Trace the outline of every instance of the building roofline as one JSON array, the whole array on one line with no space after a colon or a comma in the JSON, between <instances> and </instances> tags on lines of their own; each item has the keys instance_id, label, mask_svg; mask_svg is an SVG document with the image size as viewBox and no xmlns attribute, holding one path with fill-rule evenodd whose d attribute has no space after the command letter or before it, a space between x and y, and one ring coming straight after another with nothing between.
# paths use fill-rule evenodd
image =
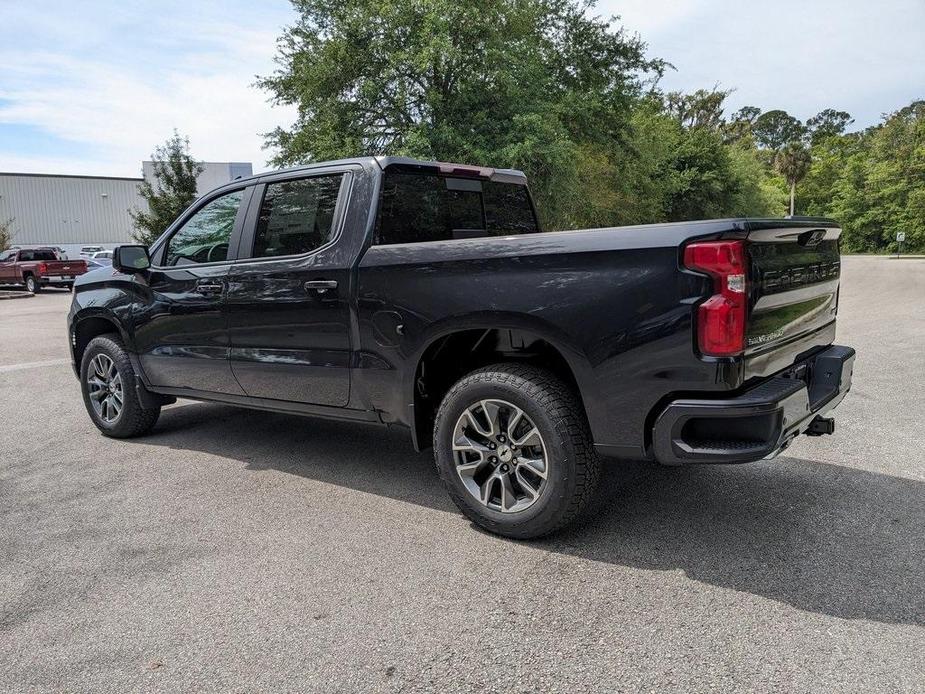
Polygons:
<instances>
[{"instance_id":1,"label":"building roofline","mask_svg":"<svg viewBox=\"0 0 925 694\"><path fill-rule=\"evenodd\" d=\"M53 178L66 178L81 179L104 180L112 180L142 182L144 178L127 177L105 176L80 175L68 174L25 173L9 172L0 172L0 176L36 177Z\"/></svg>"}]
</instances>

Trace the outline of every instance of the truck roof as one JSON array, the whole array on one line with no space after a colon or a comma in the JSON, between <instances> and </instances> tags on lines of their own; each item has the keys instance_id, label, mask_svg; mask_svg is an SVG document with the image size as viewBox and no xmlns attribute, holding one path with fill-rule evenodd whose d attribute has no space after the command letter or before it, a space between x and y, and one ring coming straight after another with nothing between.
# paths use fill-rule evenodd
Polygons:
<instances>
[{"instance_id":1,"label":"truck roof","mask_svg":"<svg viewBox=\"0 0 925 694\"><path fill-rule=\"evenodd\" d=\"M231 183L238 184L242 182L255 181L265 177L304 171L308 172L314 169L335 165L356 164L366 167L377 167L384 171L391 167L413 170L436 172L446 175L477 178L493 181L526 185L527 181L526 175L522 171L514 169L504 169L438 161L416 159L408 157L378 155L380 156L368 156L320 162L268 171L237 179Z\"/></svg>"}]
</instances>

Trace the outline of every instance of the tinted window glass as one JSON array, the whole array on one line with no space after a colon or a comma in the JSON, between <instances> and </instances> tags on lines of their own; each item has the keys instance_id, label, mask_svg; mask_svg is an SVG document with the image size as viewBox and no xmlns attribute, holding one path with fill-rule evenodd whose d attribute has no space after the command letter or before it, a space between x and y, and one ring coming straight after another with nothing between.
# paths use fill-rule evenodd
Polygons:
<instances>
[{"instance_id":1,"label":"tinted window glass","mask_svg":"<svg viewBox=\"0 0 925 694\"><path fill-rule=\"evenodd\" d=\"M58 260L54 252L55 251L45 250L37 250L33 252L32 260Z\"/></svg>"},{"instance_id":2,"label":"tinted window glass","mask_svg":"<svg viewBox=\"0 0 925 694\"><path fill-rule=\"evenodd\" d=\"M243 196L243 191L235 191L211 201L197 212L170 239L166 251L164 264L169 266L222 261L227 259L229 239L233 230L235 218Z\"/></svg>"},{"instance_id":3,"label":"tinted window glass","mask_svg":"<svg viewBox=\"0 0 925 694\"><path fill-rule=\"evenodd\" d=\"M493 183L489 182L485 187L483 197L485 209L487 231L493 236L532 233L536 233L538 228L534 212L525 186Z\"/></svg>"},{"instance_id":4,"label":"tinted window glass","mask_svg":"<svg viewBox=\"0 0 925 694\"><path fill-rule=\"evenodd\" d=\"M337 174L268 184L261 207L255 237L253 257L264 257L296 255L314 250L328 243L333 237L334 214L343 174Z\"/></svg>"},{"instance_id":5,"label":"tinted window glass","mask_svg":"<svg viewBox=\"0 0 925 694\"><path fill-rule=\"evenodd\" d=\"M389 171L385 174L377 222L376 243L381 244L405 243L532 233L539 231L526 187L517 184L447 178L435 175Z\"/></svg>"}]
</instances>

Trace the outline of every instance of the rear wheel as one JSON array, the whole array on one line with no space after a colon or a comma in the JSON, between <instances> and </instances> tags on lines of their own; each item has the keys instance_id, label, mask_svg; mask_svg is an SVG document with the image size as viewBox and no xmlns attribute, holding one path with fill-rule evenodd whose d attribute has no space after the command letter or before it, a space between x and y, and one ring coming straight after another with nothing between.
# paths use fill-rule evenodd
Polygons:
<instances>
[{"instance_id":1,"label":"rear wheel","mask_svg":"<svg viewBox=\"0 0 925 694\"><path fill-rule=\"evenodd\" d=\"M27 291L34 294L39 293L41 289L41 285L33 275L27 275L25 278L25 284Z\"/></svg>"},{"instance_id":2,"label":"rear wheel","mask_svg":"<svg viewBox=\"0 0 925 694\"><path fill-rule=\"evenodd\" d=\"M527 365L499 364L474 371L457 382L446 395L435 419L434 446L438 470L453 500L466 516L488 531L524 540L549 534L576 520L593 496L599 475L599 460L593 448L584 411L576 395L551 372Z\"/></svg>"},{"instance_id":3,"label":"rear wheel","mask_svg":"<svg viewBox=\"0 0 925 694\"><path fill-rule=\"evenodd\" d=\"M85 406L91 419L104 435L117 438L127 438L147 433L155 425L160 413L160 407L148 408L141 405L136 388L137 377L127 354L118 336L113 334L96 337L88 345L84 352L81 363L81 384Z\"/></svg>"}]
</instances>

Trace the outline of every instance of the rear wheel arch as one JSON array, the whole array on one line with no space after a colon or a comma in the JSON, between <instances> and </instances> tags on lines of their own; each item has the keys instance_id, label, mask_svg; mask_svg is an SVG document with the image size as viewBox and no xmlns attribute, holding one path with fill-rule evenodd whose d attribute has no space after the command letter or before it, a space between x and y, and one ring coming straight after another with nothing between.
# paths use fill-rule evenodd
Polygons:
<instances>
[{"instance_id":1,"label":"rear wheel arch","mask_svg":"<svg viewBox=\"0 0 925 694\"><path fill-rule=\"evenodd\" d=\"M411 420L413 443L419 451L431 446L436 413L444 397L458 380L479 368L498 363L521 363L540 367L556 375L574 392L586 416L587 411L574 364L565 356L566 350L540 332L528 329L501 327L461 328L436 337L429 342L418 358L411 387L413 407Z\"/></svg>"}]
</instances>

